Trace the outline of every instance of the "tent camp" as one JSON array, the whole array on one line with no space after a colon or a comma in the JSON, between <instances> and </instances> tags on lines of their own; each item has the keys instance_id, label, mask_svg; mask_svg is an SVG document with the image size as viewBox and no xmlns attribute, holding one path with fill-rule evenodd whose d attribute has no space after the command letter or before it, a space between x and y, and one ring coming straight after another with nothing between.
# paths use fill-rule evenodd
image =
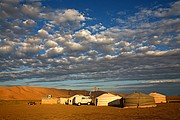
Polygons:
<instances>
[{"instance_id":1,"label":"tent camp","mask_svg":"<svg viewBox=\"0 0 180 120\"><path fill-rule=\"evenodd\" d=\"M155 103L166 103L166 96L155 92L153 92L149 94L150 96L154 97Z\"/></svg>"},{"instance_id":2,"label":"tent camp","mask_svg":"<svg viewBox=\"0 0 180 120\"><path fill-rule=\"evenodd\" d=\"M137 108L152 107L156 107L156 105L153 97L140 92L135 92L125 97L124 98L124 108Z\"/></svg>"},{"instance_id":3,"label":"tent camp","mask_svg":"<svg viewBox=\"0 0 180 120\"><path fill-rule=\"evenodd\" d=\"M98 106L121 106L122 104L121 99L122 101L122 97L118 95L116 95L109 93L105 93L95 98L95 102L96 100L95 105Z\"/></svg>"}]
</instances>

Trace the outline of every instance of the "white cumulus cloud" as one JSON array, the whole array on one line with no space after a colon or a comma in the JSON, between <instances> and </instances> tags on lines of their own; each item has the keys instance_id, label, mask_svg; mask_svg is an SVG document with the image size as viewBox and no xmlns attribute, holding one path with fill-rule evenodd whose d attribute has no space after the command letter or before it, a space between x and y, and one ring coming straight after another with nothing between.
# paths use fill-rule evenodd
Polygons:
<instances>
[{"instance_id":1,"label":"white cumulus cloud","mask_svg":"<svg viewBox=\"0 0 180 120\"><path fill-rule=\"evenodd\" d=\"M64 52L64 48L60 47L53 47L55 48L50 48L47 50L46 51L46 52L44 56L47 57L54 57L63 53Z\"/></svg>"},{"instance_id":2,"label":"white cumulus cloud","mask_svg":"<svg viewBox=\"0 0 180 120\"><path fill-rule=\"evenodd\" d=\"M26 46L28 47L24 47L20 48L20 51L25 53L29 53L36 54L41 50L45 49L44 48L43 46Z\"/></svg>"},{"instance_id":3,"label":"white cumulus cloud","mask_svg":"<svg viewBox=\"0 0 180 120\"><path fill-rule=\"evenodd\" d=\"M178 2L174 2L171 6L170 8L158 8L160 9L156 12L155 13L156 16L161 17L165 17L169 16L180 15L180 6L179 8L180 4L180 1L176 1Z\"/></svg>"},{"instance_id":4,"label":"white cumulus cloud","mask_svg":"<svg viewBox=\"0 0 180 120\"><path fill-rule=\"evenodd\" d=\"M74 42L66 42L65 45L72 51L82 51L86 49L86 47L78 43Z\"/></svg>"},{"instance_id":5,"label":"white cumulus cloud","mask_svg":"<svg viewBox=\"0 0 180 120\"><path fill-rule=\"evenodd\" d=\"M48 19L46 20L51 20L51 23L58 24L62 23L66 23L68 21L74 22L78 23L82 21L85 21L85 16L84 18L83 14L79 13L80 12L74 9L67 9L65 10L58 10L51 12L45 13L41 13L41 17L44 18Z\"/></svg>"},{"instance_id":6,"label":"white cumulus cloud","mask_svg":"<svg viewBox=\"0 0 180 120\"><path fill-rule=\"evenodd\" d=\"M40 38L36 37L29 37L31 38L27 38L25 41L25 42L33 44L40 44L42 40Z\"/></svg>"},{"instance_id":7,"label":"white cumulus cloud","mask_svg":"<svg viewBox=\"0 0 180 120\"><path fill-rule=\"evenodd\" d=\"M45 46L50 48L53 47L57 47L58 46L58 42L57 44L56 42L52 40L48 40L47 42L46 40Z\"/></svg>"},{"instance_id":8,"label":"white cumulus cloud","mask_svg":"<svg viewBox=\"0 0 180 120\"><path fill-rule=\"evenodd\" d=\"M48 37L49 35L49 34L46 30L42 29L41 29L39 30L38 31L38 35L41 37Z\"/></svg>"},{"instance_id":9,"label":"white cumulus cloud","mask_svg":"<svg viewBox=\"0 0 180 120\"><path fill-rule=\"evenodd\" d=\"M23 21L24 26L32 27L36 25L36 22L34 20L30 19Z\"/></svg>"},{"instance_id":10,"label":"white cumulus cloud","mask_svg":"<svg viewBox=\"0 0 180 120\"><path fill-rule=\"evenodd\" d=\"M5 45L4 46L0 46L0 53L2 54L6 54L11 53L14 49L14 47L13 46Z\"/></svg>"},{"instance_id":11,"label":"white cumulus cloud","mask_svg":"<svg viewBox=\"0 0 180 120\"><path fill-rule=\"evenodd\" d=\"M40 7L38 7L30 5L23 5L22 8L22 12L27 15L31 17L38 17L40 13Z\"/></svg>"}]
</instances>

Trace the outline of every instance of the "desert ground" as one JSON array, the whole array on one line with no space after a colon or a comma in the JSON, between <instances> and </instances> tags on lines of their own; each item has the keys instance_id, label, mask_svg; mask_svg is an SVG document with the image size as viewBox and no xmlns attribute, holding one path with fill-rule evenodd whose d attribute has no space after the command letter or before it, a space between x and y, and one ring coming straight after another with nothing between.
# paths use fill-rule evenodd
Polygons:
<instances>
[{"instance_id":1,"label":"desert ground","mask_svg":"<svg viewBox=\"0 0 180 120\"><path fill-rule=\"evenodd\" d=\"M0 120L179 120L180 116L180 103L172 103L158 104L158 106L154 108L131 108L109 107L111 106L103 107L99 107L91 105L90 106L84 105L80 106L68 105L54 104L56 105L48 105L40 104L42 96L43 97L45 97L50 94L54 96L55 97L68 97L74 94L81 93L81 94L85 94L89 93L86 91L82 91L62 90L51 88L44 88L24 86L15 86L11 87L0 87ZM169 96L168 95L167 100L179 100L180 102L180 96ZM34 101L39 104L33 105L28 105L29 100L30 101Z\"/></svg>"},{"instance_id":2,"label":"desert ground","mask_svg":"<svg viewBox=\"0 0 180 120\"><path fill-rule=\"evenodd\" d=\"M0 120L178 120L180 117L180 103L167 103L165 104L158 104L158 106L154 108L130 108L108 107L87 106L85 105L81 106L67 105L62 105L58 104L54 105L44 105L40 104L36 105L20 104L1 104L0 107Z\"/></svg>"}]
</instances>

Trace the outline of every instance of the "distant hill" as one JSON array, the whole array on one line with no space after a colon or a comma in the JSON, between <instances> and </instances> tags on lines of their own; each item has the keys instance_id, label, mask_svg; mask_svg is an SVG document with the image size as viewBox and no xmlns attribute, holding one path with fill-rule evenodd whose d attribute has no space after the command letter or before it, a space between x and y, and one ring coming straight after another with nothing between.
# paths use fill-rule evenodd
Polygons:
<instances>
[{"instance_id":1,"label":"distant hill","mask_svg":"<svg viewBox=\"0 0 180 120\"><path fill-rule=\"evenodd\" d=\"M1 86L0 89L0 100L41 100L42 98L47 96L48 95L52 95L54 97L69 97L78 93L79 94L88 95L89 93L89 91L81 90L66 90L62 89L48 88L35 87L25 86L10 86L12 87Z\"/></svg>"},{"instance_id":2,"label":"distant hill","mask_svg":"<svg viewBox=\"0 0 180 120\"><path fill-rule=\"evenodd\" d=\"M69 97L74 95L77 94L89 95L89 91L81 90L67 90L63 89L47 88L38 87L26 86L0 86L0 100L40 100L44 97L47 97L47 95L52 95L54 97ZM180 100L180 96L167 96L167 100ZM104 91L97 91L96 94L100 94L104 93ZM124 94L119 94L122 96L127 96ZM93 91L92 94L94 93Z\"/></svg>"}]
</instances>

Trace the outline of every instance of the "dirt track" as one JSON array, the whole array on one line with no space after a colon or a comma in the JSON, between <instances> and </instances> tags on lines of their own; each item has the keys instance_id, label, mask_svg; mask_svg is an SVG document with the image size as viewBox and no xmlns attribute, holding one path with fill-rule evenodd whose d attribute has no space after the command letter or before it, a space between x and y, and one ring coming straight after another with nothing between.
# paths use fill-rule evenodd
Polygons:
<instances>
[{"instance_id":1,"label":"dirt track","mask_svg":"<svg viewBox=\"0 0 180 120\"><path fill-rule=\"evenodd\" d=\"M156 108L126 109L114 107L106 107L86 106L81 106L61 105L34 105L20 104L4 105L0 105L0 120L52 120L116 120L114 119L119 120L119 119L124 120L145 120L143 119L150 120L178 120L180 117L180 103L169 103L165 104L159 104Z\"/></svg>"}]
</instances>

